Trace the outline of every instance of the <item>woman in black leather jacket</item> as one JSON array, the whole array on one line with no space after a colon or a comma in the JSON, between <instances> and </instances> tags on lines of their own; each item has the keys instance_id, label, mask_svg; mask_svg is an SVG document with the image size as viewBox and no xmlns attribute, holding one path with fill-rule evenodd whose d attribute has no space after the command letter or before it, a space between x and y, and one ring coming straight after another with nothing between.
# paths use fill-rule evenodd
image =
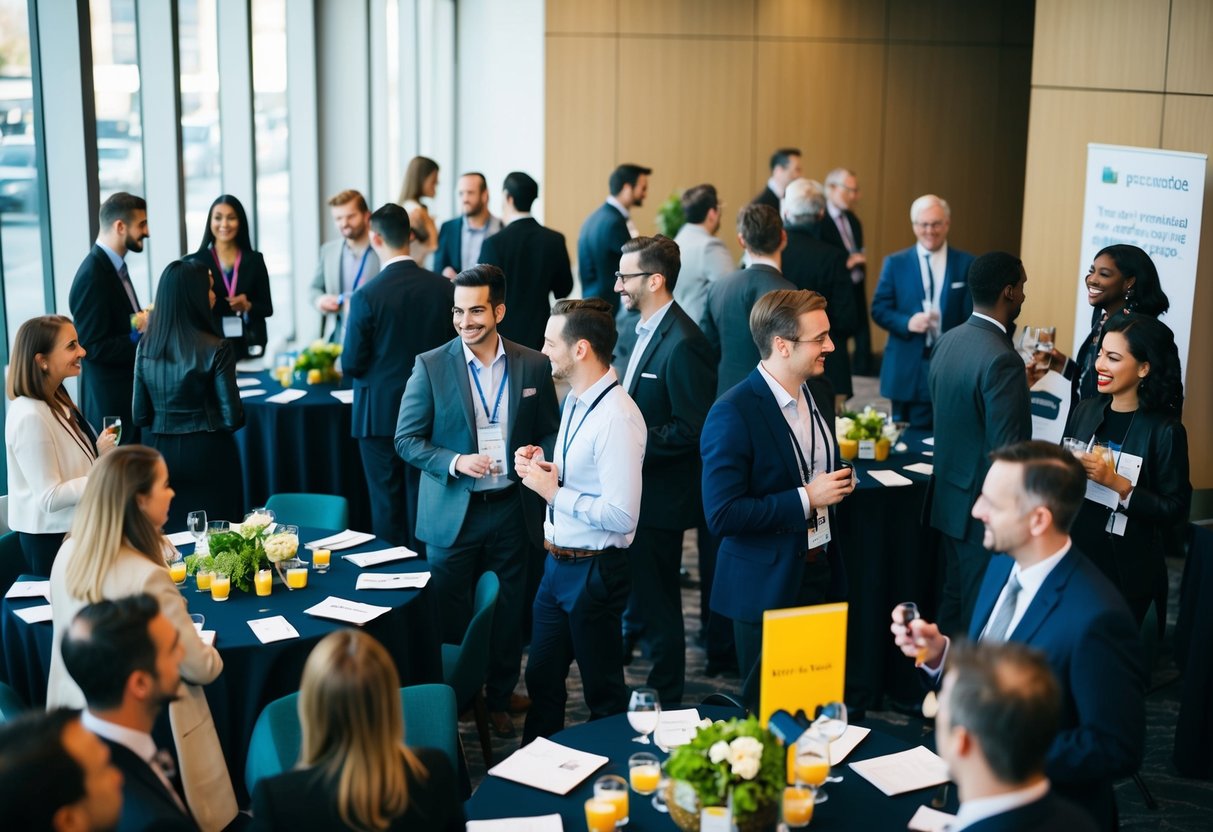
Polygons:
<instances>
[{"instance_id":1,"label":"woman in black leather jacket","mask_svg":"<svg viewBox=\"0 0 1213 832\"><path fill-rule=\"evenodd\" d=\"M1113 471L1095 452L1078 455L1088 475L1088 493L1071 532L1075 544L1120 588L1139 624L1144 620L1150 602L1166 579L1164 532L1187 519L1191 500L1187 435L1180 420L1183 400L1180 364L1172 331L1153 317L1131 313L1107 319L1094 365L1098 396L1080 401L1071 414L1065 434L1091 444L1096 441L1110 443L1118 466ZM1103 494L1105 504L1091 498Z\"/></svg>"},{"instance_id":2,"label":"woman in black leather jacket","mask_svg":"<svg viewBox=\"0 0 1213 832\"><path fill-rule=\"evenodd\" d=\"M133 416L134 423L144 428L145 443L162 453L177 497L172 502L167 527L170 532L183 530L188 512L205 509L210 519L240 520L245 512L242 470L233 432L244 424L244 413L236 385L234 350L216 331L210 311L216 299L211 269L194 259L171 263L162 274L146 333L141 340L136 353Z\"/></svg>"}]
</instances>

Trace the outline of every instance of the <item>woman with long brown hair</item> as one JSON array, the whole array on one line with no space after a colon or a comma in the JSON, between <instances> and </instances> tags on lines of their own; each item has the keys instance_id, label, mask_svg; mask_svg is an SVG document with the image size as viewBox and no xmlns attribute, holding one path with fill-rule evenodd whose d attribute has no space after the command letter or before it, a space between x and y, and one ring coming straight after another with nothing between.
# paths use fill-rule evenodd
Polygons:
<instances>
[{"instance_id":1,"label":"woman with long brown hair","mask_svg":"<svg viewBox=\"0 0 1213 832\"><path fill-rule=\"evenodd\" d=\"M439 166L437 162L425 156L416 156L411 159L407 168L398 202L408 212L411 230L410 255L421 267L426 267L425 260L437 249L438 233L436 224L422 199L435 197L438 182Z\"/></svg>"}]
</instances>

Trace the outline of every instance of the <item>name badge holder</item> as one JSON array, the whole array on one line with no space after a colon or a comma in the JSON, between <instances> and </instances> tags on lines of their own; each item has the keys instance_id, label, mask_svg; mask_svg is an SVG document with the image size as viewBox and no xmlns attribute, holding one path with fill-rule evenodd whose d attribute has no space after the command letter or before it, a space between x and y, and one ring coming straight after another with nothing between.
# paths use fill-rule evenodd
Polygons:
<instances>
[{"instance_id":1,"label":"name badge holder","mask_svg":"<svg viewBox=\"0 0 1213 832\"><path fill-rule=\"evenodd\" d=\"M811 398L806 389L805 393L810 412L811 438L810 458L806 461L800 443L790 425L787 428L797 455L802 477L802 485L810 484L814 476L816 444L816 433L820 417L813 405ZM832 540L828 507L810 506L811 513L807 521L807 546L809 550L825 546ZM827 473L830 470L827 457ZM822 425L823 433L827 429Z\"/></svg>"},{"instance_id":2,"label":"name badge holder","mask_svg":"<svg viewBox=\"0 0 1213 832\"><path fill-rule=\"evenodd\" d=\"M488 424L483 426L477 426L477 440L478 452L492 459L488 480L489 484L498 485L506 475L506 439L503 425L499 424L499 411L503 395L508 386L508 358L506 364L503 376L498 388L493 409L490 413L485 395L479 379L479 367L472 365L472 375Z\"/></svg>"}]
</instances>

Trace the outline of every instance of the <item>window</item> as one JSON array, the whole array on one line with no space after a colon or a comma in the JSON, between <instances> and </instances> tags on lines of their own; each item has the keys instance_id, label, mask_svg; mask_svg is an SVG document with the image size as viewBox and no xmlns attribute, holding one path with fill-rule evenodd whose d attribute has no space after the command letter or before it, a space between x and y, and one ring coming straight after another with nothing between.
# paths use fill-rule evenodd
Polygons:
<instances>
[{"instance_id":1,"label":"window","mask_svg":"<svg viewBox=\"0 0 1213 832\"><path fill-rule=\"evenodd\" d=\"M181 117L187 251L192 251L200 244L205 230L208 206L221 192L221 141L218 94L219 84L216 0L180 0L178 7L179 46L181 83Z\"/></svg>"}]
</instances>

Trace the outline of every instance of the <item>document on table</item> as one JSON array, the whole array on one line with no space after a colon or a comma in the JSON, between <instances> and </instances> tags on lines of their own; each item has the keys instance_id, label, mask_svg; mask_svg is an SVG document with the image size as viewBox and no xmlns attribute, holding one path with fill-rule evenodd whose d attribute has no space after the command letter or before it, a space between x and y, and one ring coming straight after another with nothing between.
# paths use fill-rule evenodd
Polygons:
<instances>
[{"instance_id":1,"label":"document on table","mask_svg":"<svg viewBox=\"0 0 1213 832\"><path fill-rule=\"evenodd\" d=\"M50 604L29 607L21 609L15 609L14 613L28 623L49 622L53 620L53 612Z\"/></svg>"},{"instance_id":2,"label":"document on table","mask_svg":"<svg viewBox=\"0 0 1213 832\"><path fill-rule=\"evenodd\" d=\"M912 480L892 470L868 470L867 474L882 484L889 487L894 487L912 485Z\"/></svg>"},{"instance_id":3,"label":"document on table","mask_svg":"<svg viewBox=\"0 0 1213 832\"><path fill-rule=\"evenodd\" d=\"M930 446L934 446L935 440L933 436L923 439L923 444Z\"/></svg>"},{"instance_id":4,"label":"document on table","mask_svg":"<svg viewBox=\"0 0 1213 832\"><path fill-rule=\"evenodd\" d=\"M289 639L298 638L299 634L291 624L281 615L247 621L249 626L262 643L269 643Z\"/></svg>"},{"instance_id":5,"label":"document on table","mask_svg":"<svg viewBox=\"0 0 1213 832\"><path fill-rule=\"evenodd\" d=\"M307 396L306 390L290 388L265 399L268 402L283 404L292 402Z\"/></svg>"},{"instance_id":6,"label":"document on table","mask_svg":"<svg viewBox=\"0 0 1213 832\"><path fill-rule=\"evenodd\" d=\"M869 728L853 725L848 725L843 735L829 745L831 767L840 765L854 749L870 732Z\"/></svg>"},{"instance_id":7,"label":"document on table","mask_svg":"<svg viewBox=\"0 0 1213 832\"><path fill-rule=\"evenodd\" d=\"M237 386L240 388L260 386L262 381L258 378L245 377L243 378L237 378Z\"/></svg>"},{"instance_id":8,"label":"document on table","mask_svg":"<svg viewBox=\"0 0 1213 832\"><path fill-rule=\"evenodd\" d=\"M24 581L13 583L5 595L6 598L14 599L43 597L50 602L50 594L49 579L39 581Z\"/></svg>"},{"instance_id":9,"label":"document on table","mask_svg":"<svg viewBox=\"0 0 1213 832\"><path fill-rule=\"evenodd\" d=\"M330 394L339 401L345 404L352 404L354 396L354 391L351 389L338 390L330 391Z\"/></svg>"},{"instance_id":10,"label":"document on table","mask_svg":"<svg viewBox=\"0 0 1213 832\"><path fill-rule=\"evenodd\" d=\"M654 741L661 749L666 750L687 744L693 739L702 720L696 708L685 709L663 710L660 714L657 728L654 734Z\"/></svg>"},{"instance_id":11,"label":"document on table","mask_svg":"<svg viewBox=\"0 0 1213 832\"><path fill-rule=\"evenodd\" d=\"M332 596L328 596L321 602L305 610L305 613L316 617L327 618L357 625L362 625L390 611L393 607L372 605L343 599Z\"/></svg>"},{"instance_id":12,"label":"document on table","mask_svg":"<svg viewBox=\"0 0 1213 832\"><path fill-rule=\"evenodd\" d=\"M489 770L488 774L552 793L564 795L580 784L597 770L609 762L608 758L564 746L542 737L538 737L529 744L523 747Z\"/></svg>"},{"instance_id":13,"label":"document on table","mask_svg":"<svg viewBox=\"0 0 1213 832\"><path fill-rule=\"evenodd\" d=\"M331 550L340 550L357 546L375 539L375 534L354 531L349 528L343 531L325 538L312 541L304 545L315 548L327 548Z\"/></svg>"},{"instance_id":14,"label":"document on table","mask_svg":"<svg viewBox=\"0 0 1213 832\"><path fill-rule=\"evenodd\" d=\"M854 771L874 785L887 796L891 796L939 785L950 780L945 762L922 745L909 750L848 764Z\"/></svg>"},{"instance_id":15,"label":"document on table","mask_svg":"<svg viewBox=\"0 0 1213 832\"><path fill-rule=\"evenodd\" d=\"M239 390L239 397L242 399L265 395L267 391L263 388L247 388Z\"/></svg>"},{"instance_id":16,"label":"document on table","mask_svg":"<svg viewBox=\"0 0 1213 832\"><path fill-rule=\"evenodd\" d=\"M167 540L172 546L177 547L195 542L195 539L190 531L184 531L167 535Z\"/></svg>"},{"instance_id":17,"label":"document on table","mask_svg":"<svg viewBox=\"0 0 1213 832\"><path fill-rule=\"evenodd\" d=\"M541 816L508 818L490 820L468 821L466 825L467 832L563 832L562 817L558 814Z\"/></svg>"},{"instance_id":18,"label":"document on table","mask_svg":"<svg viewBox=\"0 0 1213 832\"><path fill-rule=\"evenodd\" d=\"M918 832L943 832L956 820L956 816L948 813L938 811L928 806L924 805L919 807L915 814L909 822L908 829Z\"/></svg>"},{"instance_id":19,"label":"document on table","mask_svg":"<svg viewBox=\"0 0 1213 832\"><path fill-rule=\"evenodd\" d=\"M933 464L921 462L917 462L909 465L904 466L904 470L924 474L929 476L933 474Z\"/></svg>"},{"instance_id":20,"label":"document on table","mask_svg":"<svg viewBox=\"0 0 1213 832\"><path fill-rule=\"evenodd\" d=\"M364 568L416 557L418 553L402 546L369 552L345 555L342 557L357 566Z\"/></svg>"},{"instance_id":21,"label":"document on table","mask_svg":"<svg viewBox=\"0 0 1213 832\"><path fill-rule=\"evenodd\" d=\"M428 570L423 572L397 573L367 573L359 575L356 584L356 590L395 589L419 589L424 587L429 581L431 574ZM349 558L358 556L345 556Z\"/></svg>"}]
</instances>

